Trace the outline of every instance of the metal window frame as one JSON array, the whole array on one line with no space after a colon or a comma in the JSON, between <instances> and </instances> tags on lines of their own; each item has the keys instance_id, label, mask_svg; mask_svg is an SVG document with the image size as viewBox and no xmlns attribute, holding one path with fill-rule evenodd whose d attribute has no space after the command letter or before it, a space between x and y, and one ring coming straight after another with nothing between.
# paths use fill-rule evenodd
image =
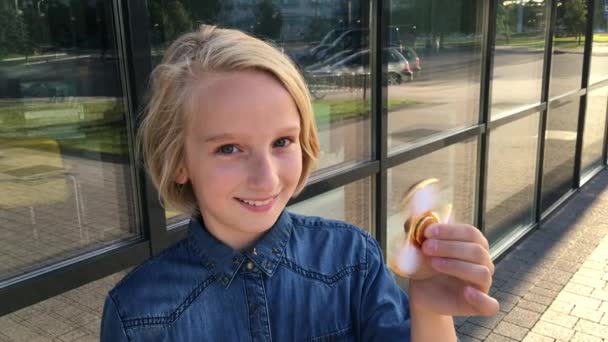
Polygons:
<instances>
[{"instance_id":1,"label":"metal window frame","mask_svg":"<svg viewBox=\"0 0 608 342\"><path fill-rule=\"evenodd\" d=\"M588 0L588 16L581 88L554 99L549 99L552 47L556 10L556 0L547 0L548 21L543 70L543 85L540 103L517 109L492 119L490 115L496 27L495 18L499 0L480 1L481 7L483 40L482 45L479 114L478 124L434 136L397 151L388 151L388 112L387 108L388 90L386 77L387 67L381 48L387 40L390 0L368 0L370 15L370 46L374 52L371 56L371 136L372 156L370 160L352 164L330 173L322 173L314 177L302 193L288 204L298 203L359 180L370 178L374 183L373 210L376 237L385 253L387 242L387 175L389 169L454 144L478 137L476 170L477 172L474 223L483 230L484 226L488 170L489 137L492 129L540 112L534 203L535 207L535 222L514 232L510 242L493 248L492 257L498 258L531 230L542 227L542 222L581 187L580 175L582 142L577 142L574 168L578 168L575 188L545 212L541 213L544 142L549 104L554 105L575 96L581 96L579 115L578 135L582 141L587 92L608 84L608 79L588 85L593 37L593 12L595 0ZM0 282L0 316L38 302L132 266L159 252L184 234L186 226L180 225L175 229L167 230L164 209L158 199L158 193L138 161L136 180L136 200L143 234L141 238L96 250L8 281ZM123 42L120 47L125 58L122 62L126 75L122 75L132 123L129 128L134 137L150 73L152 69L147 0L108 0L114 7L117 18L112 19L120 23L117 39ZM606 162L606 146L603 148L603 169ZM608 122L603 140L607 142Z\"/></svg>"}]
</instances>

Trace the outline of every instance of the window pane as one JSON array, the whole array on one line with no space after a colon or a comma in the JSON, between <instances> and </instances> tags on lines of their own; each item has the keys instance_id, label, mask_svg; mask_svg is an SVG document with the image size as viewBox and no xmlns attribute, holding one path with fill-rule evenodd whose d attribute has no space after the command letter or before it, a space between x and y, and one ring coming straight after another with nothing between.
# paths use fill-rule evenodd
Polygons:
<instances>
[{"instance_id":1,"label":"window pane","mask_svg":"<svg viewBox=\"0 0 608 342\"><path fill-rule=\"evenodd\" d=\"M501 238L520 227L531 223L534 219L534 201L538 136L539 113L537 113L491 130L489 137L488 177L486 193L485 234L492 245L496 244Z\"/></svg>"},{"instance_id":2,"label":"window pane","mask_svg":"<svg viewBox=\"0 0 608 342\"><path fill-rule=\"evenodd\" d=\"M590 84L603 80L608 79L608 9L605 5L605 1L596 0L595 3L593 30L594 34L593 39L590 78Z\"/></svg>"},{"instance_id":3,"label":"window pane","mask_svg":"<svg viewBox=\"0 0 608 342\"><path fill-rule=\"evenodd\" d=\"M494 55L494 66L492 83L492 103L491 112L493 117L505 111L509 111L522 106L537 104L541 99L543 58L545 43L545 19L546 1L521 1L499 0L497 8L496 29L496 41Z\"/></svg>"},{"instance_id":4,"label":"window pane","mask_svg":"<svg viewBox=\"0 0 608 342\"><path fill-rule=\"evenodd\" d=\"M585 1L577 0L561 0L557 2L557 9L555 30L553 38L553 51L552 62L550 96L553 97L575 90L580 89L581 83L585 37L587 6Z\"/></svg>"},{"instance_id":5,"label":"window pane","mask_svg":"<svg viewBox=\"0 0 608 342\"><path fill-rule=\"evenodd\" d=\"M544 163L543 167L542 212L547 209L573 187L573 183L574 161L580 98L577 97L558 107L549 105L545 142Z\"/></svg>"},{"instance_id":6,"label":"window pane","mask_svg":"<svg viewBox=\"0 0 608 342\"><path fill-rule=\"evenodd\" d=\"M272 43L292 58L304 75L311 92L321 146L321 153L317 172L326 172L371 158L370 93L369 44L369 1L287 1L283 2L267 0L253 1L204 1L182 0L170 1L152 0L147 2L150 16L150 28L153 50L153 62L158 64L167 46L181 34L193 30L201 23L218 25L222 27L238 29L252 34ZM178 221L184 217L169 212L170 222Z\"/></svg>"},{"instance_id":7,"label":"window pane","mask_svg":"<svg viewBox=\"0 0 608 342\"><path fill-rule=\"evenodd\" d=\"M483 19L481 15L485 1L470 1L460 0L440 2L436 1L420 0L406 2L393 0L390 4L387 51L404 56L406 61L396 62L388 61L388 143L390 150L406 146L418 140L450 130L460 129L477 123L478 118L481 60L482 27Z\"/></svg>"},{"instance_id":8,"label":"window pane","mask_svg":"<svg viewBox=\"0 0 608 342\"><path fill-rule=\"evenodd\" d=\"M0 318L0 324L3 328L0 332L0 341L99 341L102 311L106 295L113 286L131 270L129 269L114 274L38 303L19 310Z\"/></svg>"},{"instance_id":9,"label":"window pane","mask_svg":"<svg viewBox=\"0 0 608 342\"><path fill-rule=\"evenodd\" d=\"M587 93L587 105L583 141L583 148L581 170L582 178L588 172L603 164L602 159L607 109L608 111L608 87L604 87Z\"/></svg>"},{"instance_id":10,"label":"window pane","mask_svg":"<svg viewBox=\"0 0 608 342\"><path fill-rule=\"evenodd\" d=\"M132 169L129 152L126 112L120 78L111 1L81 2L31 2L19 1L10 3L1 10L2 18L11 21L2 27L12 29L10 41L0 47L0 280L112 243L117 240L138 237L133 196Z\"/></svg>"},{"instance_id":11,"label":"window pane","mask_svg":"<svg viewBox=\"0 0 608 342\"><path fill-rule=\"evenodd\" d=\"M317 216L345 221L356 225L373 233L374 227L372 209L372 197L374 193L373 184L371 178L367 178L327 192L315 197L288 207L290 212L306 215Z\"/></svg>"},{"instance_id":12,"label":"window pane","mask_svg":"<svg viewBox=\"0 0 608 342\"><path fill-rule=\"evenodd\" d=\"M435 178L439 180L441 188L440 196L444 201L452 203L453 207L452 214L455 221L465 223L473 223L474 219L475 201L477 150L477 142L476 138L461 143L455 144L395 167L388 170L387 187L388 191L387 204L387 241L397 241L403 234L404 219L400 205L404 193L414 184L424 179ZM397 279L401 286L405 284L405 279Z\"/></svg>"}]
</instances>

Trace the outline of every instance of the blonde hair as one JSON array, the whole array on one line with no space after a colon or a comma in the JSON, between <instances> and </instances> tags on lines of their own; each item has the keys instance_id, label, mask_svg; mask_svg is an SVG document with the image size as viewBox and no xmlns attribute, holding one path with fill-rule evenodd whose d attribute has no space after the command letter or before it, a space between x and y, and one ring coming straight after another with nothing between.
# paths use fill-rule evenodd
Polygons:
<instances>
[{"instance_id":1,"label":"blonde hair","mask_svg":"<svg viewBox=\"0 0 608 342\"><path fill-rule=\"evenodd\" d=\"M191 183L178 184L175 179L184 157L184 130L187 124L187 108L193 83L205 73L253 70L263 71L276 78L291 95L299 112L301 129L299 138L302 150L302 173L294 194L301 192L317 160L319 153L319 144L309 92L305 82L295 65L282 53L270 45L258 39L236 30L218 28L214 26L202 25L197 31L185 34L174 41L165 53L163 60L153 71L148 95L149 99L139 130L137 141L145 164L153 182L158 190L161 202L175 210L190 215L199 210Z\"/></svg>"}]
</instances>

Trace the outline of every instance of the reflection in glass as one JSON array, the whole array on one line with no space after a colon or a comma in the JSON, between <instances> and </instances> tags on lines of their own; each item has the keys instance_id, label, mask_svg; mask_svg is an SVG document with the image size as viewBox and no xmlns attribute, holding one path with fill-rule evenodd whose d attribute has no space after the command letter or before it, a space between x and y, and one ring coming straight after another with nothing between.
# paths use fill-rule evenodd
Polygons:
<instances>
[{"instance_id":1,"label":"reflection in glass","mask_svg":"<svg viewBox=\"0 0 608 342\"><path fill-rule=\"evenodd\" d=\"M492 130L489 136L488 176L487 183L485 213L485 235L493 246L511 232L532 222L534 218L534 200L538 134L539 114L537 113L499 127Z\"/></svg>"},{"instance_id":2,"label":"reflection in glass","mask_svg":"<svg viewBox=\"0 0 608 342\"><path fill-rule=\"evenodd\" d=\"M585 42L585 31L587 23L587 6L585 1L577 0L561 0L557 2L556 17L556 22L553 40L553 50L551 76L550 97L554 97L580 88L581 84L583 63L583 57Z\"/></svg>"},{"instance_id":3,"label":"reflection in glass","mask_svg":"<svg viewBox=\"0 0 608 342\"><path fill-rule=\"evenodd\" d=\"M545 145L543 171L542 198L542 209L543 213L547 209L569 191L573 186L574 159L577 136L577 130L580 99L578 96L555 108L551 103L549 106L547 120L547 129L545 135Z\"/></svg>"},{"instance_id":4,"label":"reflection in glass","mask_svg":"<svg viewBox=\"0 0 608 342\"><path fill-rule=\"evenodd\" d=\"M194 1L186 0L152 0L147 2L150 16L150 28L152 44L152 57L154 65L159 62L166 47L181 34L195 29L200 24L210 24L242 30L274 44L295 62L305 77L311 92L321 146L321 152L317 172L325 172L371 158L370 91L369 43L370 39L369 22L369 1L290 1L250 0L221 1L217 0ZM178 221L184 217L168 212L169 223Z\"/></svg>"},{"instance_id":5,"label":"reflection in glass","mask_svg":"<svg viewBox=\"0 0 608 342\"><path fill-rule=\"evenodd\" d=\"M475 138L464 142L452 145L388 170L387 187L388 191L387 204L387 241L394 241L403 235L403 227L404 219L401 207L401 201L406 191L414 184L424 179L435 178L441 182L441 190L440 197L453 204L453 217L455 222L468 223L473 223L476 177L476 159L477 155ZM397 280L403 285L405 280L401 278Z\"/></svg>"},{"instance_id":6,"label":"reflection in glass","mask_svg":"<svg viewBox=\"0 0 608 342\"><path fill-rule=\"evenodd\" d=\"M591 91L587 95L587 105L585 117L585 123L583 139L583 146L581 166L581 177L585 177L585 175L603 164L602 159L602 155L605 142L604 136L608 106L608 87L605 87Z\"/></svg>"},{"instance_id":7,"label":"reflection in glass","mask_svg":"<svg viewBox=\"0 0 608 342\"><path fill-rule=\"evenodd\" d=\"M540 103L541 98L543 61L545 45L545 19L546 1L521 1L499 0L497 6L496 29L496 38L494 56L494 64L492 84L492 101L491 112L493 117L503 112L512 110L518 107Z\"/></svg>"},{"instance_id":8,"label":"reflection in glass","mask_svg":"<svg viewBox=\"0 0 608 342\"><path fill-rule=\"evenodd\" d=\"M590 77L589 85L590 84L608 79L608 8L605 7L605 2L597 0L593 3L595 3L593 23L593 38L591 64Z\"/></svg>"},{"instance_id":9,"label":"reflection in glass","mask_svg":"<svg viewBox=\"0 0 608 342\"><path fill-rule=\"evenodd\" d=\"M112 243L117 240L138 237L132 194L132 176L128 144L127 127L113 23L112 5L110 1L42 1L38 2L17 1L4 3L1 10L2 28L8 30L11 38L0 45L0 280Z\"/></svg>"},{"instance_id":10,"label":"reflection in glass","mask_svg":"<svg viewBox=\"0 0 608 342\"><path fill-rule=\"evenodd\" d=\"M372 206L372 197L374 192L371 178L366 178L322 194L315 197L290 206L286 209L291 212L306 215L316 216L345 221L356 225L373 233L374 229Z\"/></svg>"},{"instance_id":11,"label":"reflection in glass","mask_svg":"<svg viewBox=\"0 0 608 342\"><path fill-rule=\"evenodd\" d=\"M406 2L394 0L389 2L390 10L388 29L388 44L386 48L388 68L388 146L392 149L406 146L427 137L450 130L460 129L476 124L478 120L479 90L481 63L482 21L481 15L485 1L437 1L419 0ZM407 60L407 64L399 63L403 59Z\"/></svg>"},{"instance_id":12,"label":"reflection in glass","mask_svg":"<svg viewBox=\"0 0 608 342\"><path fill-rule=\"evenodd\" d=\"M242 30L268 41L286 53L297 64L307 81L313 97L313 103L321 144L321 153L319 166L321 170L351 162L370 159L371 155L370 121L369 16L369 3L362 1L315 1L311 2L301 1L243 0L225 1L213 0L199 1L179 0L171 1L153 0L148 2L154 65L159 62L166 47L181 34L195 29L200 24L210 24Z\"/></svg>"}]
</instances>

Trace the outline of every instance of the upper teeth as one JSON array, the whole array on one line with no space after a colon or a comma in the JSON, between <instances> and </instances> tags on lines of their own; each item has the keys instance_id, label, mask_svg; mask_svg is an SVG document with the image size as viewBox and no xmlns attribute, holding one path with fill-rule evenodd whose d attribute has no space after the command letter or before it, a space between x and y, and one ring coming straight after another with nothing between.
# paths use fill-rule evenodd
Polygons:
<instances>
[{"instance_id":1,"label":"upper teeth","mask_svg":"<svg viewBox=\"0 0 608 342\"><path fill-rule=\"evenodd\" d=\"M250 205L255 206L261 206L269 204L273 199L272 198L264 201L254 201L242 199L241 201L242 201Z\"/></svg>"}]
</instances>

